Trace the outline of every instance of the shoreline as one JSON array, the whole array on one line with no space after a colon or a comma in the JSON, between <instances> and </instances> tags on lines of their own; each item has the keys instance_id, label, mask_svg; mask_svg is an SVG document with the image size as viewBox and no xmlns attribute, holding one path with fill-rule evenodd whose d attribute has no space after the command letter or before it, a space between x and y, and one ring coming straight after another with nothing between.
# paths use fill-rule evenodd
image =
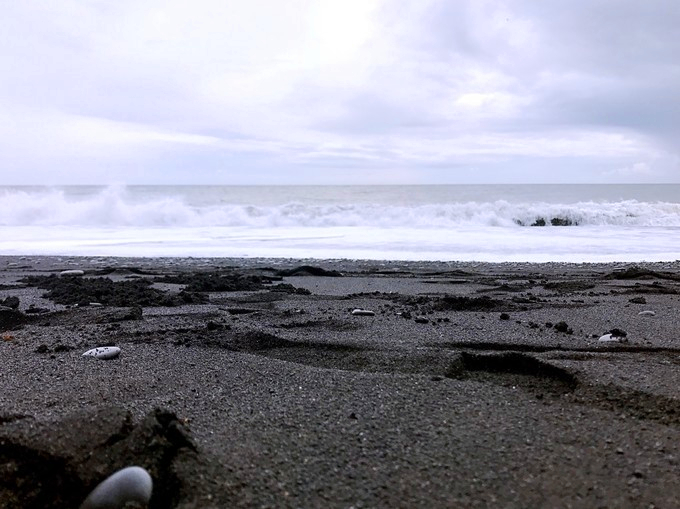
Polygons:
<instances>
[{"instance_id":1,"label":"shoreline","mask_svg":"<svg viewBox=\"0 0 680 509\"><path fill-rule=\"evenodd\" d=\"M0 299L19 298L16 309L0 311L0 353L6 366L0 374L0 440L3 444L0 501L4 507L73 507L111 470L140 463L151 471L155 486L151 507L347 507L554 506L669 507L680 505L676 471L680 450L680 315L680 262L609 263L417 262L358 260L1 256L0 261ZM121 347L121 357L107 362L81 357L84 350L105 345ZM61 270L84 270L60 298ZM615 329L626 336L608 343L598 339ZM353 308L371 311L371 316L352 315Z\"/></svg>"},{"instance_id":2,"label":"shoreline","mask_svg":"<svg viewBox=\"0 0 680 509\"><path fill-rule=\"evenodd\" d=\"M155 265L159 263L191 267L210 264L223 267L228 265L251 267L274 265L329 265L353 267L360 266L382 265L413 266L417 267L431 265L435 267L448 268L455 266L493 268L516 267L529 268L533 266L553 268L563 267L572 268L588 267L598 269L614 266L628 266L635 265L647 267L666 267L670 270L680 268L680 258L673 260L651 261L642 260L638 261L615 260L611 261L585 261L581 262L559 261L534 262L530 261L501 261L495 262L471 260L418 260L400 259L342 258L282 257L196 256L125 256L20 254L4 255L0 254L0 269L15 267L27 262L49 269L61 264L73 265L84 264L85 269L87 265L132 264Z\"/></svg>"}]
</instances>

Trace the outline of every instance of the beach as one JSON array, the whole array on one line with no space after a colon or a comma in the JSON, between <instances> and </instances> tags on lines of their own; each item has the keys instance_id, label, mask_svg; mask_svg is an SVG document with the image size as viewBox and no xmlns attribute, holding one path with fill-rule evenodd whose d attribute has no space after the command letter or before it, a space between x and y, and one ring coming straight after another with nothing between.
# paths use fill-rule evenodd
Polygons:
<instances>
[{"instance_id":1,"label":"beach","mask_svg":"<svg viewBox=\"0 0 680 509\"><path fill-rule=\"evenodd\" d=\"M150 471L155 484L150 508L293 507L680 507L680 392L680 262L635 263L509 263L319 260L246 258L166 258L4 256L0 258L0 388L0 507L75 508L102 479L124 466L139 465ZM121 355L111 361L82 356L85 351L101 346L119 346Z\"/></svg>"}]
</instances>

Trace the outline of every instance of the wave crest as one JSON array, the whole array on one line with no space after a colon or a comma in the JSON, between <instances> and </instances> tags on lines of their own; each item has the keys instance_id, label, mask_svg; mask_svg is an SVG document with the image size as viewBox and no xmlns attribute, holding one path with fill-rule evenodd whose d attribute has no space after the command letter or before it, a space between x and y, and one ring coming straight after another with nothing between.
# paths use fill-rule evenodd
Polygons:
<instances>
[{"instance_id":1,"label":"wave crest","mask_svg":"<svg viewBox=\"0 0 680 509\"><path fill-rule=\"evenodd\" d=\"M31 226L162 227L206 227L215 226L268 228L280 226L293 227L350 227L355 226L417 228L441 228L477 225L482 226L513 227L537 225L628 226L680 226L680 204L664 202L641 202L634 200L601 203L595 202L584 202L572 204L528 203L510 203L506 201L433 204L415 206L356 204L351 203L325 205L296 202L279 205L212 203L195 205L178 196L145 196L124 187L114 186L79 195L69 194L57 189L5 189L0 192L0 226Z\"/></svg>"}]
</instances>

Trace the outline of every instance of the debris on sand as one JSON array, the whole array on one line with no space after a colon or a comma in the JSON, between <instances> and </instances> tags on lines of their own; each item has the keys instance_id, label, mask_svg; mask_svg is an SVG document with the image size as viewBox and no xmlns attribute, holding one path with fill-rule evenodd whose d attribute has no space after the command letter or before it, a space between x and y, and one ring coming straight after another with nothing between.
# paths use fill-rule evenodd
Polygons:
<instances>
[{"instance_id":1,"label":"debris on sand","mask_svg":"<svg viewBox=\"0 0 680 509\"><path fill-rule=\"evenodd\" d=\"M357 308L352 311L351 314L355 316L374 316L375 312L369 310Z\"/></svg>"},{"instance_id":2,"label":"debris on sand","mask_svg":"<svg viewBox=\"0 0 680 509\"><path fill-rule=\"evenodd\" d=\"M207 297L187 291L176 293L165 292L151 287L152 282L144 279L139 279L115 282L109 278L100 277L96 278L64 278L52 276L27 276L20 281L25 284L48 290L44 296L58 304L88 306L92 301L108 306L124 307L143 306L174 306L186 304L197 304L207 302Z\"/></svg>"}]
</instances>

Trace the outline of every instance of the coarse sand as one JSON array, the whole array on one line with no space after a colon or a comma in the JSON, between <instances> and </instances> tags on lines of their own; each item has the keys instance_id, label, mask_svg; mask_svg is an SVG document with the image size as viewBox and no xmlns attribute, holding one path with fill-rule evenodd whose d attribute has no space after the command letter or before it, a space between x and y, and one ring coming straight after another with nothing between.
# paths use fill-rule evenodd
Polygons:
<instances>
[{"instance_id":1,"label":"coarse sand","mask_svg":"<svg viewBox=\"0 0 680 509\"><path fill-rule=\"evenodd\" d=\"M124 466L139 465L150 471L155 485L150 508L334 507L499 507L680 508L680 264L503 264L321 260L46 257L0 257L0 507L74 509L101 480ZM87 350L101 346L119 346L121 355L110 361L81 356ZM374 316L352 315L354 308L374 311ZM66 270L83 270L83 275L59 275ZM598 341L608 333L617 341Z\"/></svg>"}]
</instances>

